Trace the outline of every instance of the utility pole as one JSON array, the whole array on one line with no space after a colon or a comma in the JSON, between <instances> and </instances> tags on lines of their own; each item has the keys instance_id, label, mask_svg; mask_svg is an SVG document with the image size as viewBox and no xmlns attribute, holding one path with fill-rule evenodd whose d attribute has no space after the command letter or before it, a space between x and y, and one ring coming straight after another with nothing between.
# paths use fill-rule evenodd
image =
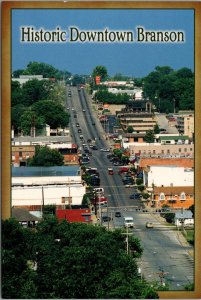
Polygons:
<instances>
[{"instance_id":1,"label":"utility pole","mask_svg":"<svg viewBox=\"0 0 201 300\"><path fill-rule=\"evenodd\" d=\"M42 185L42 218L44 215L44 189Z\"/></svg>"}]
</instances>

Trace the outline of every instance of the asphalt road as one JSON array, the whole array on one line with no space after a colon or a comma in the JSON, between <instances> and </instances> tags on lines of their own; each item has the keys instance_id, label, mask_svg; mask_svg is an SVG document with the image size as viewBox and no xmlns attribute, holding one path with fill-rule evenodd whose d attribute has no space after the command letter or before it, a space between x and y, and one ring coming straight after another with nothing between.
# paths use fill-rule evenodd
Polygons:
<instances>
[{"instance_id":1,"label":"asphalt road","mask_svg":"<svg viewBox=\"0 0 201 300\"><path fill-rule=\"evenodd\" d=\"M96 139L95 143L99 150L93 150L89 166L96 167L100 173L101 187L104 187L105 195L108 199L108 209L102 209L102 215L109 214L113 220L108 223L103 224L111 228L123 227L123 217L126 216L133 216L135 225L133 230L133 234L140 238L144 250L143 255L139 263L143 275L149 281L156 281L168 284L171 290L183 290L186 284L193 282L194 270L194 263L188 251L193 249L186 244L182 238L181 233L166 226L158 216L150 213L136 212L136 208L144 206L140 200L133 200L129 199L129 195L133 193L132 188L124 188L121 177L118 173L118 167L113 167L107 157L108 152L101 152L99 148L107 148L111 145L104 139L105 133L92 108L91 104L88 100L84 89L78 91L76 87L67 87L67 91L66 108L68 108L71 116L71 129L73 141L78 144L82 152L82 147L83 141L81 141L77 132L80 127L86 144L87 139ZM148 220L154 223L154 229L149 229L144 226ZM114 170L114 175L108 175L107 169L112 166ZM114 211L121 211L122 217L118 218L114 216ZM68 90L71 90L72 96L68 98ZM77 118L73 118L76 110ZM76 127L76 123L79 123L79 127Z\"/></svg>"}]
</instances>

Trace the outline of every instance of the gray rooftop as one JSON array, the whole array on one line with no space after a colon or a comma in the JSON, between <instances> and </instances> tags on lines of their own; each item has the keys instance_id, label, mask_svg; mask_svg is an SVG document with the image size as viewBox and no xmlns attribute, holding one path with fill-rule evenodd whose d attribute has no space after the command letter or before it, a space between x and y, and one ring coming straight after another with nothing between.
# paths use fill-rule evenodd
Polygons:
<instances>
[{"instance_id":1,"label":"gray rooftop","mask_svg":"<svg viewBox=\"0 0 201 300\"><path fill-rule=\"evenodd\" d=\"M29 142L33 143L38 142L63 142L67 143L67 142L71 143L72 142L72 138L69 136L39 136L35 137L27 136L19 136L21 137L16 137L12 140L15 142L19 142L20 143L25 142Z\"/></svg>"},{"instance_id":2,"label":"gray rooftop","mask_svg":"<svg viewBox=\"0 0 201 300\"><path fill-rule=\"evenodd\" d=\"M76 176L80 175L80 166L55 166L51 167L12 167L12 177L26 177L53 176Z\"/></svg>"},{"instance_id":3,"label":"gray rooftop","mask_svg":"<svg viewBox=\"0 0 201 300\"><path fill-rule=\"evenodd\" d=\"M180 211L175 213L175 219L191 219L193 214L192 213L190 210L184 210L183 213Z\"/></svg>"}]
</instances>

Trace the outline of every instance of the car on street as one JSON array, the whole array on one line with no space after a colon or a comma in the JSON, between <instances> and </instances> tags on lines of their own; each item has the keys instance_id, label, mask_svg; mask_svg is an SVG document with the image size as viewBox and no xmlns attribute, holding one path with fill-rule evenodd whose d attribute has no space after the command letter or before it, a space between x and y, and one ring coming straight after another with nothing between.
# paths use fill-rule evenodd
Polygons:
<instances>
[{"instance_id":1,"label":"car on street","mask_svg":"<svg viewBox=\"0 0 201 300\"><path fill-rule=\"evenodd\" d=\"M146 222L146 228L153 228L154 226L152 222Z\"/></svg>"},{"instance_id":2,"label":"car on street","mask_svg":"<svg viewBox=\"0 0 201 300\"><path fill-rule=\"evenodd\" d=\"M108 152L111 151L107 148L101 148L100 151L104 152Z\"/></svg>"},{"instance_id":3,"label":"car on street","mask_svg":"<svg viewBox=\"0 0 201 300\"><path fill-rule=\"evenodd\" d=\"M113 169L112 168L108 168L108 173L109 175L113 175L114 173Z\"/></svg>"},{"instance_id":4,"label":"car on street","mask_svg":"<svg viewBox=\"0 0 201 300\"><path fill-rule=\"evenodd\" d=\"M80 126L79 123L76 123L76 127L79 127Z\"/></svg>"},{"instance_id":5,"label":"car on street","mask_svg":"<svg viewBox=\"0 0 201 300\"><path fill-rule=\"evenodd\" d=\"M98 150L98 148L95 144L92 148L94 150Z\"/></svg>"},{"instance_id":6,"label":"car on street","mask_svg":"<svg viewBox=\"0 0 201 300\"><path fill-rule=\"evenodd\" d=\"M121 217L121 212L117 212L119 211L115 212L115 217Z\"/></svg>"},{"instance_id":7,"label":"car on street","mask_svg":"<svg viewBox=\"0 0 201 300\"><path fill-rule=\"evenodd\" d=\"M140 193L135 193L133 194L132 194L128 197L131 199L140 199L142 197Z\"/></svg>"},{"instance_id":8,"label":"car on street","mask_svg":"<svg viewBox=\"0 0 201 300\"><path fill-rule=\"evenodd\" d=\"M111 217L110 217L106 215L104 216L102 216L102 220L103 222L107 222L111 221Z\"/></svg>"}]
</instances>

